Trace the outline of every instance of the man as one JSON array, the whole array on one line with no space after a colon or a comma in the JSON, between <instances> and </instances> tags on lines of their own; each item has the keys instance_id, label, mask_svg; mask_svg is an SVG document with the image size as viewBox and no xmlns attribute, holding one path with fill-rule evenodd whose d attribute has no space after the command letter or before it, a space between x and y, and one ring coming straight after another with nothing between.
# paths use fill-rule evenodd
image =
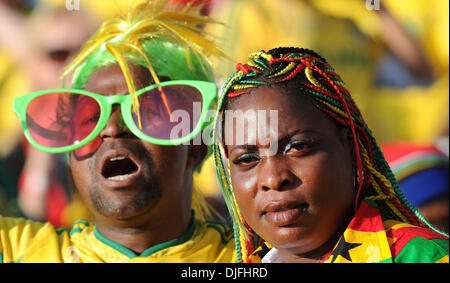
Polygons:
<instances>
[{"instance_id":1,"label":"man","mask_svg":"<svg viewBox=\"0 0 450 283\"><path fill-rule=\"evenodd\" d=\"M236 262L231 231L223 225L205 221L204 202L193 189L192 180L193 172L207 154L206 145L186 145L206 126L204 113L212 103L215 93L209 68L201 53L220 54L202 35L196 24L210 21L196 14L199 9L188 9L182 12L163 1L147 2L134 8L127 16L107 21L68 67L64 76L74 71L71 89L41 91L16 99L14 107L24 126L25 134L33 146L48 152L67 152L74 183L93 214L96 223L76 222L71 231L25 220L0 217L0 260L5 262ZM188 123L191 127L187 133L175 131L177 125L176 114L178 109L192 116L195 103L200 103L202 112L199 119L192 118ZM195 48L187 46L195 40Z\"/></svg>"}]
</instances>

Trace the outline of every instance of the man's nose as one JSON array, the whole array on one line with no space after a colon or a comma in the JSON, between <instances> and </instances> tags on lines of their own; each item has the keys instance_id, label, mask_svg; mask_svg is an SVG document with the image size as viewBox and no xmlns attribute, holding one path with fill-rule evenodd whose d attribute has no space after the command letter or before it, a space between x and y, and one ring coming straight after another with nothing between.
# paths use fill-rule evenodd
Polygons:
<instances>
[{"instance_id":1,"label":"man's nose","mask_svg":"<svg viewBox=\"0 0 450 283\"><path fill-rule=\"evenodd\" d=\"M298 177L294 174L283 160L280 160L276 157L268 157L261 165L259 169L258 176L259 189L266 191L271 190L277 190L279 191L288 190L298 181Z\"/></svg>"},{"instance_id":2,"label":"man's nose","mask_svg":"<svg viewBox=\"0 0 450 283\"><path fill-rule=\"evenodd\" d=\"M119 105L114 105L112 109L111 114L107 123L104 129L101 131L100 136L102 139L107 138L118 138L122 137L131 136L132 134L126 125L122 115L121 110Z\"/></svg>"}]
</instances>

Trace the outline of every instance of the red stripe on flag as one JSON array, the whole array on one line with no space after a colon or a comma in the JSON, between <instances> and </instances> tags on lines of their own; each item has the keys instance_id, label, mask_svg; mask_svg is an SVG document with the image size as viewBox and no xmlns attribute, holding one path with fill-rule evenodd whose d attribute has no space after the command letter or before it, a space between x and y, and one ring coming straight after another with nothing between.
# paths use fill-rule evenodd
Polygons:
<instances>
[{"instance_id":1,"label":"red stripe on flag","mask_svg":"<svg viewBox=\"0 0 450 283\"><path fill-rule=\"evenodd\" d=\"M350 223L348 227L350 229L363 232L374 232L383 231L385 230L378 208L372 207L364 201L362 201L354 217Z\"/></svg>"}]
</instances>

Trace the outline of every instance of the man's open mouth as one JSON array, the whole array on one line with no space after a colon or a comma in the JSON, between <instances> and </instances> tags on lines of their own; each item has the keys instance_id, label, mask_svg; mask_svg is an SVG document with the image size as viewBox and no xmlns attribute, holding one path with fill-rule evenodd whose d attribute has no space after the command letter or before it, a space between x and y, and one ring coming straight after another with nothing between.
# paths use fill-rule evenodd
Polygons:
<instances>
[{"instance_id":1,"label":"man's open mouth","mask_svg":"<svg viewBox=\"0 0 450 283\"><path fill-rule=\"evenodd\" d=\"M139 168L134 161L129 158L125 156L121 155L109 158L104 162L103 167L101 173L103 177L109 180L117 181L121 181L125 180L132 175L137 172Z\"/></svg>"}]
</instances>

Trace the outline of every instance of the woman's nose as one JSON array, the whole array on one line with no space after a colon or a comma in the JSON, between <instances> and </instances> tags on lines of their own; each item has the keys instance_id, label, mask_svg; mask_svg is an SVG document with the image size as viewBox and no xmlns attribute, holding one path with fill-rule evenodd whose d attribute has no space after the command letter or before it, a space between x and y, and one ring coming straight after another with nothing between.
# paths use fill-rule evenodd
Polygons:
<instances>
[{"instance_id":1,"label":"woman's nose","mask_svg":"<svg viewBox=\"0 0 450 283\"><path fill-rule=\"evenodd\" d=\"M280 160L276 157L268 157L261 165L258 173L259 185L260 189L265 191L270 190L276 190L280 191L289 189L298 181L298 177L293 173L289 167L283 160Z\"/></svg>"}]
</instances>

